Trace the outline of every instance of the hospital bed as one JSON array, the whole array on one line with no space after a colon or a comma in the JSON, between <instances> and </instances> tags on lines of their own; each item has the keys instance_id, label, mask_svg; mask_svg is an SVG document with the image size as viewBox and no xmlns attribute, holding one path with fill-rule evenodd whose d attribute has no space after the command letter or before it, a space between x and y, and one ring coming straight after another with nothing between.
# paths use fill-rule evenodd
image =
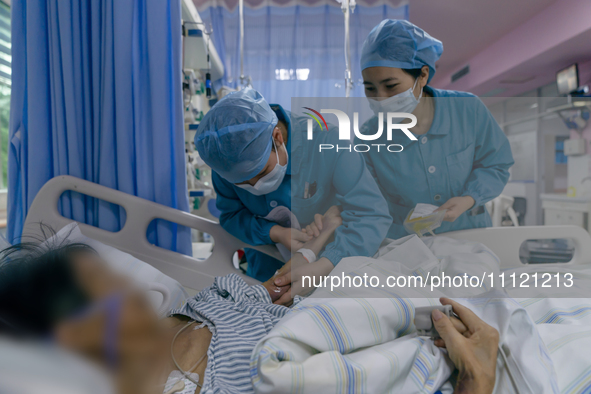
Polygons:
<instances>
[{"instance_id":1,"label":"hospital bed","mask_svg":"<svg viewBox=\"0 0 591 394\"><path fill-rule=\"evenodd\" d=\"M61 215L58 210L58 204L60 197L64 192L73 191L119 205L126 210L126 221L122 229L117 232L108 231L79 222L79 227L83 235L130 254L140 260L145 262L178 281L187 289L199 290L212 284L215 277L226 275L232 272L239 274L251 285L258 282L242 274L232 265L232 257L235 251L247 247L255 249L282 260L278 250L273 246L250 246L229 234L216 222L168 207L71 176L58 176L45 184L39 192L31 206L25 222L23 234L24 238L31 236L38 238L42 235L39 223L44 223L57 231L73 221ZM523 242L530 239L543 239L566 238L571 239L575 247L573 258L569 263L559 263L561 267L591 263L591 237L584 229L574 226L526 226L522 227L505 227L474 229L445 233L446 237L484 243L500 258L502 269L518 267L522 265L518 254ZM207 259L202 260L167 250L149 243L146 236L147 227L156 219L161 219L172 222L210 234L214 241L213 252Z\"/></svg>"},{"instance_id":2,"label":"hospital bed","mask_svg":"<svg viewBox=\"0 0 591 394\"><path fill-rule=\"evenodd\" d=\"M74 226L71 219L62 216L58 210L59 199L64 192L73 191L119 205L126 210L126 222L119 232L111 232L80 223L76 229L83 236L96 240L121 254L127 254L146 263L143 268L155 271L157 275L147 278L146 283L158 277L161 284L180 291L175 301L184 300L188 290L194 292L212 284L215 277L233 272L242 276L250 284L257 282L241 274L232 264L232 256L236 250L249 246L224 231L218 223L167 207L96 184L69 176L60 176L49 181L39 192L30 208L24 227L24 237L32 236L38 238L43 235L39 222L51 226L53 230L68 233L68 227ZM591 237L584 229L573 226L545 226L541 227L518 227L477 229L447 233L445 237L482 243L489 247L500 259L502 270L522 266L519 256L520 247L524 241L531 239L570 238L575 246L574 256L569 263L549 264L544 266L558 265L562 268L591 263ZM214 240L213 252L207 259L201 260L163 249L149 243L146 237L147 228L154 219L162 219L211 234ZM52 365L57 356L52 353L60 349L52 349L42 360L40 353L43 349L32 349L28 358L23 356L23 349L9 342L4 344L0 339L0 353L12 350L24 364L15 366L12 356L0 357L0 380L25 372L30 373L33 361L38 362L40 371L47 370L46 364ZM579 381L580 368L571 368L566 360L574 360L575 364L585 366L587 362L584 339L570 342L568 346L560 347L552 354L559 375L566 386L571 381ZM549 347L554 350L553 335L562 344L563 337L573 337L571 330L586 330L585 325L565 325L549 329L542 323L540 329ZM561 310L554 311L554 304L542 308L538 301L532 307L540 309L533 321L539 320L543 323L550 319L562 318ZM280 259L279 251L273 246L253 247ZM163 299L154 306L162 306L167 303ZM80 361L76 359L69 362L77 366ZM22 388L21 380L17 379L15 384ZM71 375L71 369L66 368L63 372ZM166 284L162 278L176 282ZM60 384L70 379L60 379ZM142 280L141 274L134 279ZM173 298L169 305L175 305ZM103 387L97 384L92 387ZM580 309L577 303L576 310Z\"/></svg>"}]
</instances>

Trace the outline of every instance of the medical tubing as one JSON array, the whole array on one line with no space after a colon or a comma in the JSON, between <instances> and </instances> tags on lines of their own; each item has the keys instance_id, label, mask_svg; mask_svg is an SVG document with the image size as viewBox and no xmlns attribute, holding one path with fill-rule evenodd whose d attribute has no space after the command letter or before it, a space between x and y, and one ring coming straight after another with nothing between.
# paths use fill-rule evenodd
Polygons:
<instances>
[{"instance_id":1,"label":"medical tubing","mask_svg":"<svg viewBox=\"0 0 591 394\"><path fill-rule=\"evenodd\" d=\"M176 368L189 380L194 383L200 388L203 386L199 382L194 380L190 375L190 374L203 360L207 354L207 350L204 354L188 371L183 370L177 362L174 356L174 344L178 336L187 328L195 322L194 320L190 321L177 332L173 338L171 345L171 357Z\"/></svg>"},{"instance_id":2,"label":"medical tubing","mask_svg":"<svg viewBox=\"0 0 591 394\"><path fill-rule=\"evenodd\" d=\"M509 364L517 370L521 379L518 379L526 384L529 394L533 394L535 393L529 383L524 377L525 376L517 362L513 362L509 363L509 358L505 353L501 341L498 344L498 351L501 355L505 364L508 373L515 387L517 394L522 394L523 392L519 386L516 379L512 372ZM490 299L486 301L486 306L492 300Z\"/></svg>"},{"instance_id":3,"label":"medical tubing","mask_svg":"<svg viewBox=\"0 0 591 394\"><path fill-rule=\"evenodd\" d=\"M243 12L244 4L244 0L239 0L239 19L240 39L239 43L240 53L240 84L242 84L244 77L243 67L244 63L244 10Z\"/></svg>"},{"instance_id":4,"label":"medical tubing","mask_svg":"<svg viewBox=\"0 0 591 394\"><path fill-rule=\"evenodd\" d=\"M350 55L350 17L349 4L348 0L343 0L342 8L344 15L345 40L344 41L345 65L346 65L345 76L345 93L346 97L350 97L351 86L351 82Z\"/></svg>"},{"instance_id":5,"label":"medical tubing","mask_svg":"<svg viewBox=\"0 0 591 394\"><path fill-rule=\"evenodd\" d=\"M518 394L524 393L521 391L522 387L520 387L511 371L511 367L510 369L508 359L504 351L501 343L499 343L498 348L499 352L504 360L506 367L506 369L514 384L516 390ZM520 381L524 382L527 387L529 393L533 394L535 393L529 383L524 377L524 375L519 366L517 362L512 362L511 365L516 368L519 373L521 378Z\"/></svg>"}]
</instances>

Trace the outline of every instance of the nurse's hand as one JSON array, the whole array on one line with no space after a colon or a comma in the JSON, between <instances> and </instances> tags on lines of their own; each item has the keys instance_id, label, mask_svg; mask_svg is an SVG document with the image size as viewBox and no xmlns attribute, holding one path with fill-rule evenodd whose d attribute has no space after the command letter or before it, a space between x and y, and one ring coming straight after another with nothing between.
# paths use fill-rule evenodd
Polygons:
<instances>
[{"instance_id":1,"label":"nurse's hand","mask_svg":"<svg viewBox=\"0 0 591 394\"><path fill-rule=\"evenodd\" d=\"M443 221L453 222L463 213L473 207L476 201L470 196L464 196L460 197L452 197L435 211L447 210L444 217Z\"/></svg>"},{"instance_id":2,"label":"nurse's hand","mask_svg":"<svg viewBox=\"0 0 591 394\"><path fill-rule=\"evenodd\" d=\"M444 305L452 305L454 311L462 322L452 320L438 310L434 310L432 314L434 325L442 339L435 340L435 345L447 349L449 357L459 371L458 379L454 393L469 393L488 394L494 391L499 335L498 331L483 321L469 309L458 303L446 298L441 298L440 302Z\"/></svg>"},{"instance_id":3,"label":"nurse's hand","mask_svg":"<svg viewBox=\"0 0 591 394\"><path fill-rule=\"evenodd\" d=\"M304 243L311 240L313 237L302 232L296 229L293 229L289 227L285 227L278 225L276 225L271 228L270 232L270 236L271 240L275 243L279 243L285 246L290 251L294 252L303 247Z\"/></svg>"},{"instance_id":4,"label":"nurse's hand","mask_svg":"<svg viewBox=\"0 0 591 394\"><path fill-rule=\"evenodd\" d=\"M314 221L301 230L306 234L314 237L318 237L323 229L323 222L327 221L340 220L342 225L342 221L340 216L342 208L339 206L334 205L327 210L324 215L319 214L315 214Z\"/></svg>"}]
</instances>

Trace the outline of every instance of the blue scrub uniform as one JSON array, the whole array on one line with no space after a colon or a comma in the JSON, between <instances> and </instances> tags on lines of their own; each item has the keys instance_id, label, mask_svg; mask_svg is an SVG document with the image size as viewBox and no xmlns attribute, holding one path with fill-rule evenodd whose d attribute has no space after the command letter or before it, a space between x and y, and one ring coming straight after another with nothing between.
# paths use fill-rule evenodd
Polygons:
<instances>
[{"instance_id":1,"label":"blue scrub uniform","mask_svg":"<svg viewBox=\"0 0 591 394\"><path fill-rule=\"evenodd\" d=\"M317 258L326 257L335 265L345 256L370 256L374 254L385 237L392 220L388 212L388 207L373 177L369 174L361 154L348 152L341 154L317 154L305 140L308 118L297 117L291 118L291 114L279 106L271 106L278 118L286 123L288 130L287 148L289 159L286 175L280 187L274 192L261 196L256 196L225 180L214 172L213 182L217 195L216 205L221 212L220 223L225 230L240 239L252 245L273 244L269 236L270 229L277 223L262 219L278 206L284 206L293 211L301 225L306 225L313 221L314 214L323 213L333 205L341 205L343 224L335 232L335 238ZM268 280L283 263L265 254L247 249L248 275L262 281ZM332 130L328 132L317 133L316 143L338 143L338 131ZM314 195L304 198L305 183L317 186Z\"/></svg>"},{"instance_id":2,"label":"blue scrub uniform","mask_svg":"<svg viewBox=\"0 0 591 394\"><path fill-rule=\"evenodd\" d=\"M397 239L409 235L402 223L411 209L418 203L426 203L440 206L452 197L471 196L475 201L474 207L461 215L453 222L444 222L434 233L491 226L491 219L483 204L501 194L509 178L509 169L514 162L508 140L484 104L476 97L470 93L442 90L425 87L425 91L434 97L435 112L431 129L424 135L417 136L417 141L410 140L400 131L395 131L392 140L387 142L385 128L382 138L371 143L400 144L405 148L399 153L391 153L382 148L380 152L373 150L363 154L369 169L375 178L388 204L393 223L388 233L389 238ZM375 116L363 126L363 134L374 134L378 126L378 120ZM355 143L367 143L362 140Z\"/></svg>"}]
</instances>

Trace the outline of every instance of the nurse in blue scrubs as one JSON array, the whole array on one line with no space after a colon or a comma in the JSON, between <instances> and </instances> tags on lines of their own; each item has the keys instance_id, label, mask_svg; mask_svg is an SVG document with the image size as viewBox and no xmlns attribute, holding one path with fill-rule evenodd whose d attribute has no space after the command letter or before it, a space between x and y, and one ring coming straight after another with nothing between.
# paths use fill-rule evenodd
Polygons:
<instances>
[{"instance_id":1,"label":"nurse in blue scrubs","mask_svg":"<svg viewBox=\"0 0 591 394\"><path fill-rule=\"evenodd\" d=\"M278 105L270 106L257 91L248 88L224 97L206 114L196 133L195 145L201 157L213 170L213 182L217 195L216 206L221 212L220 223L225 230L250 245L276 244L287 253L286 261L317 233L316 225L311 226L315 231L299 231L292 228L295 220L304 227L313 223L321 224L319 218L333 206L340 205L343 224L335 232L334 241L328 244L314 262L315 272L326 275L344 256L371 256L376 252L392 222L387 205L374 179L369 173L360 154L353 152L340 155L319 155L305 143L307 118L293 116ZM283 264L280 260L247 248L248 275L263 281L269 279ZM318 143L337 143L338 132L318 133ZM274 282L283 287L292 282L284 268ZM292 160L292 151L297 158Z\"/></svg>"},{"instance_id":2,"label":"nurse in blue scrubs","mask_svg":"<svg viewBox=\"0 0 591 394\"><path fill-rule=\"evenodd\" d=\"M435 72L435 63L443 52L443 44L407 20L384 20L372 30L362 47L361 66L366 95L375 114L393 112L411 113L417 117L417 125L410 129L417 140L411 140L403 133L394 131L391 142L386 140L386 132L374 143L397 144L404 146L401 153L373 150L362 155L388 203L393 222L388 234L389 238L399 238L409 234L402 224L410 210L418 203L432 204L446 210L444 221L436 233L480 227L492 226L491 219L483 204L500 195L509 178L509 169L514 163L508 140L484 104L471 93L436 89L428 86ZM362 134L375 134L378 129L378 119L375 115L362 126ZM399 124L410 121L404 118Z\"/></svg>"}]
</instances>

